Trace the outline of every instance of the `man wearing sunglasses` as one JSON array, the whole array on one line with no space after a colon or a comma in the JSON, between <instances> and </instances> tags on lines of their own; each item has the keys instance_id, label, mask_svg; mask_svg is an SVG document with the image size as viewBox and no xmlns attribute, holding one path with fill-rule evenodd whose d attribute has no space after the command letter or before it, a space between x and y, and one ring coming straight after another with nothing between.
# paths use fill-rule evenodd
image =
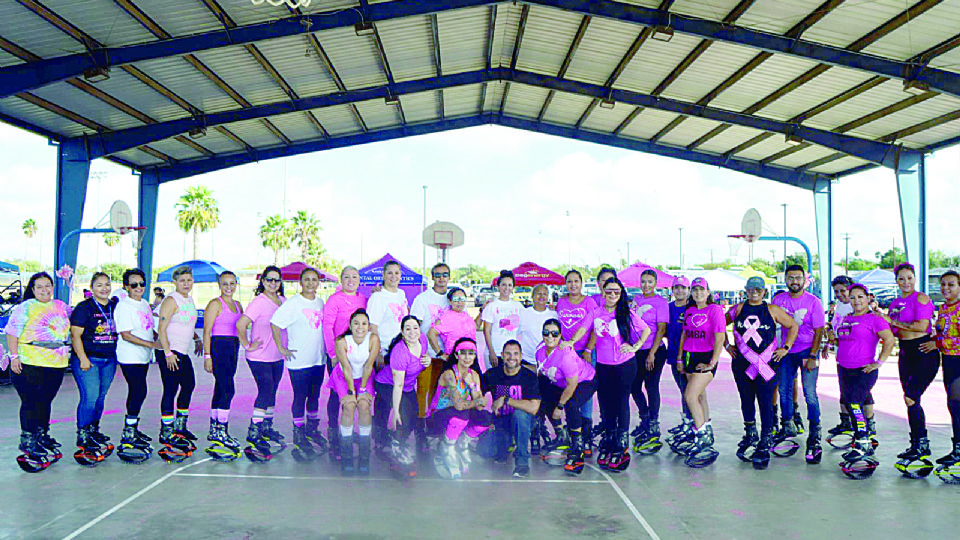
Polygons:
<instances>
[{"instance_id":1,"label":"man wearing sunglasses","mask_svg":"<svg viewBox=\"0 0 960 540\"><path fill-rule=\"evenodd\" d=\"M422 292L415 298L410 313L421 321L421 334L426 335L441 312L450 308L450 302L447 297L451 271L448 265L444 263L438 263L430 270L434 282L433 287ZM439 357L443 350L437 351L430 349L430 355L433 359L430 365L422 371L418 377L418 401L419 409L417 425L415 427L419 455L425 455L428 450L426 435L426 412L435 390L442 370L443 362Z\"/></svg>"}]
</instances>

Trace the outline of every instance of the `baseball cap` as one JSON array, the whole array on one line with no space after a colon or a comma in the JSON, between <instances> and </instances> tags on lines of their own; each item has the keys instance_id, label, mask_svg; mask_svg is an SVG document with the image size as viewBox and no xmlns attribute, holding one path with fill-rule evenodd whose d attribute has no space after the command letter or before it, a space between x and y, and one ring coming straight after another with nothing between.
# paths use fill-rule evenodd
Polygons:
<instances>
[{"instance_id":1,"label":"baseball cap","mask_svg":"<svg viewBox=\"0 0 960 540\"><path fill-rule=\"evenodd\" d=\"M757 276L753 276L746 281L745 289L765 289L766 285L764 281L761 277Z\"/></svg>"},{"instance_id":2,"label":"baseball cap","mask_svg":"<svg viewBox=\"0 0 960 540\"><path fill-rule=\"evenodd\" d=\"M706 280L702 277L698 277L693 280L691 284L691 288L700 287L704 288L709 290L709 286Z\"/></svg>"},{"instance_id":3,"label":"baseball cap","mask_svg":"<svg viewBox=\"0 0 960 540\"><path fill-rule=\"evenodd\" d=\"M675 278L672 286L681 286L689 288L690 286L690 281L687 277L683 276L679 276Z\"/></svg>"}]
</instances>

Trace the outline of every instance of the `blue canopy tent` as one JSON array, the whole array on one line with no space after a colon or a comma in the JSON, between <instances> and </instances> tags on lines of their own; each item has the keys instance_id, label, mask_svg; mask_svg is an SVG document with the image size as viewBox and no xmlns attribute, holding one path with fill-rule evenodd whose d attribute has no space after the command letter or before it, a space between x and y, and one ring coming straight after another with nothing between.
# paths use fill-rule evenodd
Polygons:
<instances>
[{"instance_id":1,"label":"blue canopy tent","mask_svg":"<svg viewBox=\"0 0 960 540\"><path fill-rule=\"evenodd\" d=\"M873 269L857 276L855 281L864 285L869 288L882 287L892 287L896 286L896 278L893 272L881 269Z\"/></svg>"},{"instance_id":2,"label":"blue canopy tent","mask_svg":"<svg viewBox=\"0 0 960 540\"><path fill-rule=\"evenodd\" d=\"M387 262L392 260L398 262L401 268L401 278L399 288L404 291L409 304L412 305L413 301L418 294L424 290L425 284L423 276L419 274L387 252L386 254L374 262L364 267L359 270L361 287L359 289L363 294L369 297L374 286L383 284L383 265Z\"/></svg>"},{"instance_id":3,"label":"blue canopy tent","mask_svg":"<svg viewBox=\"0 0 960 540\"><path fill-rule=\"evenodd\" d=\"M2 261L0 261L0 272L19 273L19 267L16 265Z\"/></svg>"},{"instance_id":4,"label":"blue canopy tent","mask_svg":"<svg viewBox=\"0 0 960 540\"><path fill-rule=\"evenodd\" d=\"M227 270L217 263L212 261L200 260L192 260L177 264L160 273L157 280L159 282L173 282L172 275L175 269L182 266L187 266L191 268L193 272L194 282L201 283L216 282L220 273Z\"/></svg>"}]
</instances>

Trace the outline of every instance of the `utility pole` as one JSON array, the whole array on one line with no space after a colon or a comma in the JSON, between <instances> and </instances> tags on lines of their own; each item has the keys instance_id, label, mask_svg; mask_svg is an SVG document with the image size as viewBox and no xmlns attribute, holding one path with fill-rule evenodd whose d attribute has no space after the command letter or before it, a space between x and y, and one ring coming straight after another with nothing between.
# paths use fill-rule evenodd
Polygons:
<instances>
[{"instance_id":1,"label":"utility pole","mask_svg":"<svg viewBox=\"0 0 960 540\"><path fill-rule=\"evenodd\" d=\"M572 268L572 253L571 242L572 228L570 220L570 211L567 209L566 214L568 225L568 270Z\"/></svg>"},{"instance_id":2,"label":"utility pole","mask_svg":"<svg viewBox=\"0 0 960 540\"><path fill-rule=\"evenodd\" d=\"M848 233L844 233L845 248L844 269L844 275L848 274L849 254L849 239L853 236Z\"/></svg>"},{"instance_id":3,"label":"utility pole","mask_svg":"<svg viewBox=\"0 0 960 540\"><path fill-rule=\"evenodd\" d=\"M683 261L682 238L682 232L683 228L679 227L678 229L679 233L679 269L682 270L683 268Z\"/></svg>"},{"instance_id":4,"label":"utility pole","mask_svg":"<svg viewBox=\"0 0 960 540\"><path fill-rule=\"evenodd\" d=\"M784 277L786 272L787 262L787 242L786 238L787 234L787 204L783 203L781 206L783 207L783 220L784 218L783 234L784 238L783 243L783 254L784 256L783 261Z\"/></svg>"},{"instance_id":5,"label":"utility pole","mask_svg":"<svg viewBox=\"0 0 960 540\"><path fill-rule=\"evenodd\" d=\"M630 252L630 244L631 243L627 242L627 266L631 265Z\"/></svg>"},{"instance_id":6,"label":"utility pole","mask_svg":"<svg viewBox=\"0 0 960 540\"><path fill-rule=\"evenodd\" d=\"M428 186L423 184L423 229L426 230L426 215L427 193ZM425 277L426 274L426 257L425 252L426 246L424 243L422 246L422 272ZM426 287L426 280L424 280L423 287L424 291Z\"/></svg>"}]
</instances>

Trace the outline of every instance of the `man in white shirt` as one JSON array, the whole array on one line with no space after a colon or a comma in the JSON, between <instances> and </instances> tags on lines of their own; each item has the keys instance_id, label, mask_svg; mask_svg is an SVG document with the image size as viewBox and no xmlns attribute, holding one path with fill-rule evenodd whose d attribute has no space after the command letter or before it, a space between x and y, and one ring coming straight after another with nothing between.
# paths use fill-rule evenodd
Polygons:
<instances>
[{"instance_id":1,"label":"man in white shirt","mask_svg":"<svg viewBox=\"0 0 960 540\"><path fill-rule=\"evenodd\" d=\"M432 277L434 283L433 287L421 293L415 298L410 313L421 321L421 333L425 336L441 312L450 308L450 302L447 296L451 270L446 263L437 263L431 270ZM430 366L423 370L418 377L417 388L419 413L415 431L418 447L418 455L425 455L428 450L426 435L426 411L436 389L443 366L443 361L437 357L442 351L431 351L433 359Z\"/></svg>"},{"instance_id":2,"label":"man in white shirt","mask_svg":"<svg viewBox=\"0 0 960 540\"><path fill-rule=\"evenodd\" d=\"M549 289L543 284L535 286L532 293L533 306L523 309L520 315L520 342L522 346L522 358L524 365L537 371L536 353L543 342L542 331L543 323L552 318L557 318L557 312L547 306L550 296Z\"/></svg>"}]
</instances>

